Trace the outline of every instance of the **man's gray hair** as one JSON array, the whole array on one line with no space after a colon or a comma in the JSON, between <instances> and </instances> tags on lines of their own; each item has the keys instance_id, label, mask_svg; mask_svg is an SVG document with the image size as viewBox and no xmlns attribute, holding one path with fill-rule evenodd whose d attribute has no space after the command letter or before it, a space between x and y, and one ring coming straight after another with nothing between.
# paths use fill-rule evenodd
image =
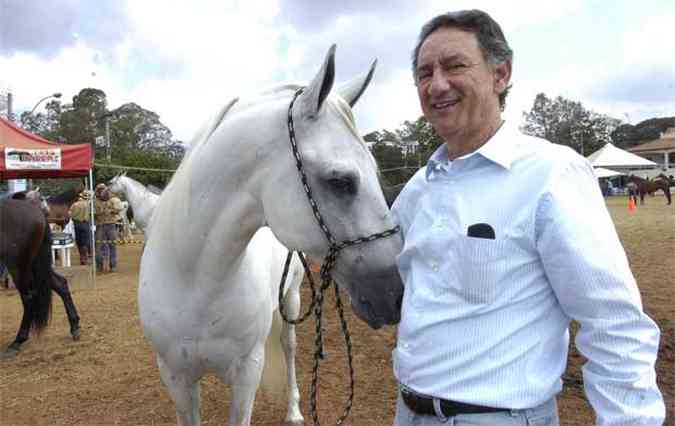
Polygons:
<instances>
[{"instance_id":1,"label":"man's gray hair","mask_svg":"<svg viewBox=\"0 0 675 426\"><path fill-rule=\"evenodd\" d=\"M422 45L429 35L440 28L455 28L475 34L481 51L486 62L493 65L498 65L507 61L512 63L513 52L507 42L499 24L483 11L474 9L451 12L434 17L422 27L417 44L412 55L412 66L413 76L416 76L419 51ZM511 87L510 83L499 96L500 108L504 110L506 97Z\"/></svg>"}]
</instances>

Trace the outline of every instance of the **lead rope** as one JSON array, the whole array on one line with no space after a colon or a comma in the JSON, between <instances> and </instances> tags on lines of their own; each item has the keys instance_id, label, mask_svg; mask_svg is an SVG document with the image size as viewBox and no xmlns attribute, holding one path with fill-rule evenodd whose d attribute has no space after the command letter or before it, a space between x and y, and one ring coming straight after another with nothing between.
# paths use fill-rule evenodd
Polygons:
<instances>
[{"instance_id":1,"label":"lead rope","mask_svg":"<svg viewBox=\"0 0 675 426\"><path fill-rule=\"evenodd\" d=\"M329 250L320 269L321 285L316 293L311 273L302 253L298 253L309 279L312 292L312 301L307 311L301 318L293 320L287 318L283 305L283 292L293 252L289 251L285 264L279 288L279 310L284 321L296 325L306 320L313 310L315 318L315 344L313 374L310 389L310 401L311 413L314 425L320 426L317 405L317 395L320 361L323 357L322 312L325 290L332 285L334 285L336 304L347 349L348 365L350 376L350 393L343 412L335 425L341 426L349 414L353 405L355 377L353 365L352 347L351 340L338 287L333 281L331 272L342 249L347 247L372 241L390 236L398 232L398 226L388 230L365 237L343 241L338 243L326 225L315 201L304 170L300 153L297 146L292 114L293 104L304 89L300 88L296 92L288 108L287 122L289 134L289 140L303 187L314 215L329 243Z\"/></svg>"}]
</instances>

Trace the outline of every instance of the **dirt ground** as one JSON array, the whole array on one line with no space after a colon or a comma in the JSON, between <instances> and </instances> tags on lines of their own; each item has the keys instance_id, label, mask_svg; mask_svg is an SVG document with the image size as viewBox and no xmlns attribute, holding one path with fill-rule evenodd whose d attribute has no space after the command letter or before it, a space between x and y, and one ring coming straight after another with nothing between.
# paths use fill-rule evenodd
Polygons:
<instances>
[{"instance_id":1,"label":"dirt ground","mask_svg":"<svg viewBox=\"0 0 675 426\"><path fill-rule=\"evenodd\" d=\"M82 340L74 342L69 337L66 317L61 302L55 297L51 326L40 338L32 338L17 357L0 361L0 425L148 425L175 424L175 414L172 402L160 381L151 349L143 337L138 319L136 292L140 244L120 246L118 273L99 275L95 288L76 287L72 292L82 319ZM626 197L614 197L608 204L638 282L646 311L660 326L662 333L657 370L659 386L664 394L669 412L668 424L674 424L675 384L674 348L675 344L675 257L675 206L666 206L663 197L649 198L646 205L629 214ZM354 408L347 424L358 425L392 425L396 394L390 356L395 343L395 327L373 331L355 318L348 309L347 314L353 341L357 382ZM325 329L327 358L321 367L319 411L323 425L334 423L348 395L348 378L344 346L337 317L333 309L326 309ZM569 367L564 376L565 387L559 398L562 425L592 425L594 416L584 396L580 368L584 361L572 344ZM213 377L202 381L202 423L208 425L226 425L229 390ZM309 408L309 386L311 379L313 340L313 323L298 327L298 377L306 425L311 423ZM15 290L0 290L0 345L4 347L13 341L20 319L21 305ZM280 425L285 415L285 404L260 393L254 411L254 425ZM306 307L309 291L305 288L303 303ZM332 307L333 298L328 295L327 306Z\"/></svg>"}]
</instances>

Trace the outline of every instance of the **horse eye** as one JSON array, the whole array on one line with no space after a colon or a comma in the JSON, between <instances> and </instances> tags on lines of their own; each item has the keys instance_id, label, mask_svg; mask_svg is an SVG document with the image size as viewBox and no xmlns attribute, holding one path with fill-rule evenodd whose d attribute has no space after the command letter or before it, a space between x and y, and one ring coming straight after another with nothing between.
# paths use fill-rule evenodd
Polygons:
<instances>
[{"instance_id":1,"label":"horse eye","mask_svg":"<svg viewBox=\"0 0 675 426\"><path fill-rule=\"evenodd\" d=\"M338 178L331 178L326 181L334 191L341 193L348 194L356 194L356 187L355 183L353 179L348 177L340 177Z\"/></svg>"}]
</instances>

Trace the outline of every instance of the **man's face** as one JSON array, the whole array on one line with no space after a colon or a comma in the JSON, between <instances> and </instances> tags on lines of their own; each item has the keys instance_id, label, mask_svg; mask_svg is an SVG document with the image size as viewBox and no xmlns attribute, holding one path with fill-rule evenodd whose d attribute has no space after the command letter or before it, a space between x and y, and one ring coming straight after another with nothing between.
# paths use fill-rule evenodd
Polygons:
<instances>
[{"instance_id":1,"label":"man's face","mask_svg":"<svg viewBox=\"0 0 675 426\"><path fill-rule=\"evenodd\" d=\"M101 200L106 201L110 198L109 193L107 189L103 189L99 191L99 197Z\"/></svg>"},{"instance_id":2,"label":"man's face","mask_svg":"<svg viewBox=\"0 0 675 426\"><path fill-rule=\"evenodd\" d=\"M500 120L499 95L507 86L510 75L510 64L490 65L484 59L475 34L454 28L446 28L442 27L430 34L420 48L415 76L421 107L425 116L440 136L448 142L467 140L482 135L487 127Z\"/></svg>"}]
</instances>

